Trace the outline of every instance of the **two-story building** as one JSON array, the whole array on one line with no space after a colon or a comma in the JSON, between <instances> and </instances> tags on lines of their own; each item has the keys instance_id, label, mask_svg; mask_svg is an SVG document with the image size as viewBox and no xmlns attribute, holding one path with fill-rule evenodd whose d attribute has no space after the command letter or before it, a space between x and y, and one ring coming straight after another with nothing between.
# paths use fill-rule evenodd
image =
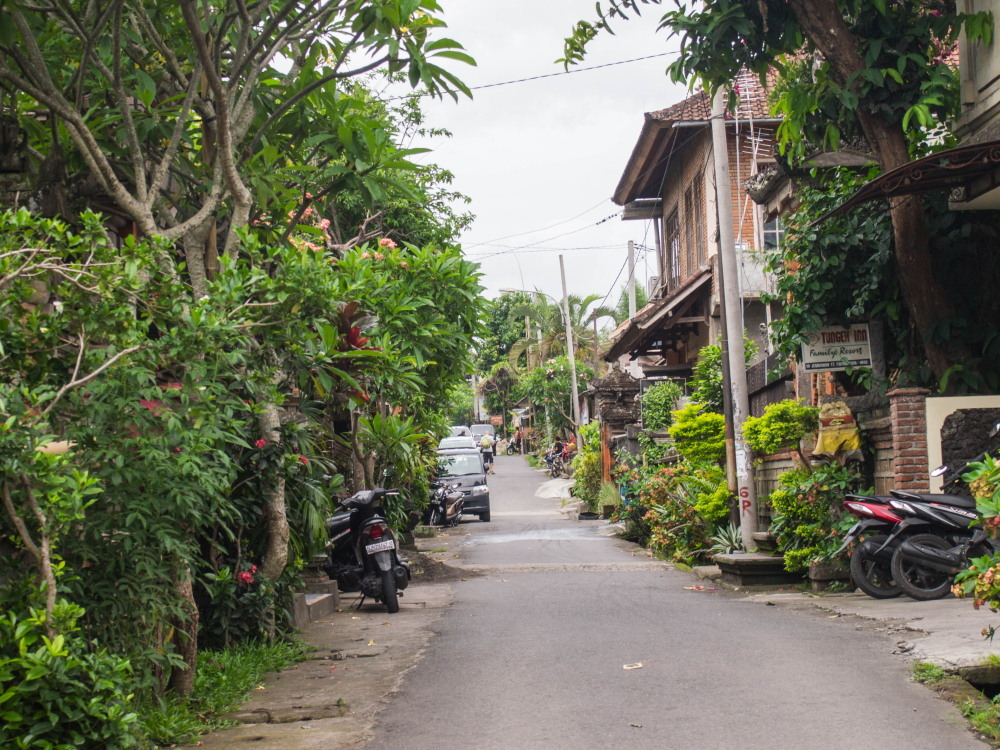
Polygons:
<instances>
[{"instance_id":1,"label":"two-story building","mask_svg":"<svg viewBox=\"0 0 1000 750\"><path fill-rule=\"evenodd\" d=\"M703 90L664 110L646 113L642 130L612 198L623 210L623 220L648 222L647 243L655 245L656 271L648 280L650 303L614 331L603 357L610 362L626 358L638 361L645 377L687 379L701 347L718 341L721 325L716 179L710 121L711 101ZM726 119L733 219L739 266L743 320L748 337L755 340L762 355L768 351L766 327L774 311L761 300L761 293L770 289L762 269L760 253L767 244L780 242L780 225L777 221L766 222L759 207L746 194L742 182L772 159L775 130L779 122L768 113L767 89L752 75L744 75L735 86L736 101L728 107Z\"/></svg>"}]
</instances>

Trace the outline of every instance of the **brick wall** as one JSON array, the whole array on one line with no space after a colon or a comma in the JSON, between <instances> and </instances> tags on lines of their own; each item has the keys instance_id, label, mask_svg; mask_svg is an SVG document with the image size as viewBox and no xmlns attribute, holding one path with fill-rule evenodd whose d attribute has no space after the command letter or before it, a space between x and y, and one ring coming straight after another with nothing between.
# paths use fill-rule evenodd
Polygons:
<instances>
[{"instance_id":1,"label":"brick wall","mask_svg":"<svg viewBox=\"0 0 1000 750\"><path fill-rule=\"evenodd\" d=\"M928 460L927 446L925 401L929 391L918 388L900 389L889 392L890 412L894 450L893 462L894 484L896 489L918 492L929 492Z\"/></svg>"}]
</instances>

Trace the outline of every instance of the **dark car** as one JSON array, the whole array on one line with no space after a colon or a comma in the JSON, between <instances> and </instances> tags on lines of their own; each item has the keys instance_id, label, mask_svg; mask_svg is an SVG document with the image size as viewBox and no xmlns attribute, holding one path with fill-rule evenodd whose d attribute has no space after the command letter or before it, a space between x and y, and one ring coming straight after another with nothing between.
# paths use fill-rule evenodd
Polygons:
<instances>
[{"instance_id":1,"label":"dark car","mask_svg":"<svg viewBox=\"0 0 1000 750\"><path fill-rule=\"evenodd\" d=\"M490 512L490 498L486 478L486 471L481 452L476 448L439 449L438 469L435 477L455 487L465 495L463 511L463 515L478 515L481 521L487 522L491 521Z\"/></svg>"}]
</instances>

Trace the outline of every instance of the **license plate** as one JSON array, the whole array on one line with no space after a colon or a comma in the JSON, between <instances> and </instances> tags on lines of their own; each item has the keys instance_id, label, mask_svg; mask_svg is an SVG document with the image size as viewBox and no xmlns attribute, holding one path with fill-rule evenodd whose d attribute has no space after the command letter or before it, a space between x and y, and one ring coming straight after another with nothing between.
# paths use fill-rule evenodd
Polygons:
<instances>
[{"instance_id":1,"label":"license plate","mask_svg":"<svg viewBox=\"0 0 1000 750\"><path fill-rule=\"evenodd\" d=\"M365 547L366 552L370 554L382 551L391 550L395 549L395 543L393 539L389 539L384 541L370 544Z\"/></svg>"}]
</instances>

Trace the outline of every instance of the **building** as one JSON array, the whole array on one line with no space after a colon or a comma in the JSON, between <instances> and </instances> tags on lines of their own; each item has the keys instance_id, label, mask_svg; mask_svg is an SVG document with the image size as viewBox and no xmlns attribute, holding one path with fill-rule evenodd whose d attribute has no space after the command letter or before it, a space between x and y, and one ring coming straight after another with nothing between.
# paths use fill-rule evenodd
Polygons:
<instances>
[{"instance_id":1,"label":"building","mask_svg":"<svg viewBox=\"0 0 1000 750\"><path fill-rule=\"evenodd\" d=\"M647 221L655 252L655 274L648 279L650 303L615 330L603 355L609 363L626 358L639 361L644 377L687 379L701 347L718 341L722 323L719 291L721 287L716 202L716 185L710 119L711 100L703 90L661 111L646 113L644 125L612 198L623 207L623 220ZM726 117L734 230L737 245L744 328L763 356L768 352L766 328L775 310L760 297L770 289L760 257L764 247L780 241L780 223L765 220L763 213L744 191L743 182L772 160L775 132L780 121L768 115L767 88L750 74L740 76L735 87L736 101L729 107Z\"/></svg>"}]
</instances>

